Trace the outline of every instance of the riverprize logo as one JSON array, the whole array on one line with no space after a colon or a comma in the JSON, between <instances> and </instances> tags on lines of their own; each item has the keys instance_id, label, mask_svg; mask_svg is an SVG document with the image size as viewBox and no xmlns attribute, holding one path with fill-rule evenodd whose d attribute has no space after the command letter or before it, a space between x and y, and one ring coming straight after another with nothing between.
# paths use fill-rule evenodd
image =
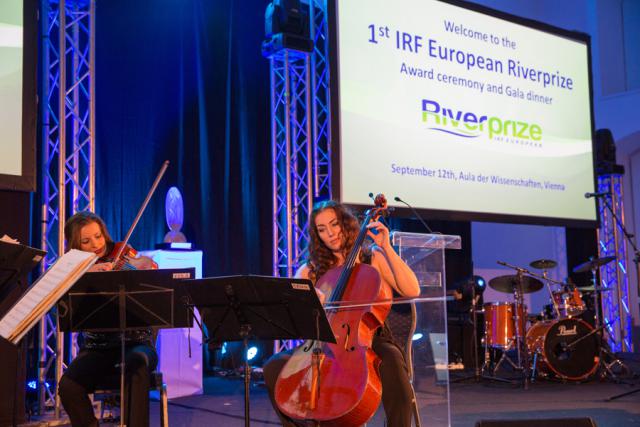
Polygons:
<instances>
[{"instance_id":1,"label":"riverprize logo","mask_svg":"<svg viewBox=\"0 0 640 427\"><path fill-rule=\"evenodd\" d=\"M491 140L519 143L519 144L540 146L539 142L542 138L542 130L540 125L512 119L505 119L495 116L488 116L472 112L444 106L433 100L422 99L422 121L429 125L429 129L467 138L476 138L482 135L487 135Z\"/></svg>"}]
</instances>

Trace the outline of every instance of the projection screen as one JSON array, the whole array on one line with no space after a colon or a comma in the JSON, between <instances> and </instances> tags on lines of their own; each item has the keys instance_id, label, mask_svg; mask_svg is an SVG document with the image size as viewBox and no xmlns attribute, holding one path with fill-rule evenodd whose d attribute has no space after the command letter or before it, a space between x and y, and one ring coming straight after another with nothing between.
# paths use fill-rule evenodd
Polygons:
<instances>
[{"instance_id":1,"label":"projection screen","mask_svg":"<svg viewBox=\"0 0 640 427\"><path fill-rule=\"evenodd\" d=\"M584 196L595 189L589 37L457 1L419 0L331 0L331 25L333 190L340 200L351 205L370 205L369 192L386 194L392 206L403 206L392 200L396 195L434 219L485 220L566 225L594 225L596 220L595 201Z\"/></svg>"}]
</instances>

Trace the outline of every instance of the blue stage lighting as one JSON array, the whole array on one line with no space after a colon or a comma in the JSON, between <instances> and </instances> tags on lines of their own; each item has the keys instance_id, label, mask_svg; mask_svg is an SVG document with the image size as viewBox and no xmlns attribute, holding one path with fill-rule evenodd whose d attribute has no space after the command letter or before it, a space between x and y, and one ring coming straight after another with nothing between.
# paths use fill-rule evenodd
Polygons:
<instances>
[{"instance_id":1,"label":"blue stage lighting","mask_svg":"<svg viewBox=\"0 0 640 427\"><path fill-rule=\"evenodd\" d=\"M253 359L258 353L258 348L254 346L251 346L247 351L247 360L249 361Z\"/></svg>"},{"instance_id":2,"label":"blue stage lighting","mask_svg":"<svg viewBox=\"0 0 640 427\"><path fill-rule=\"evenodd\" d=\"M36 390L37 388L37 380L32 380L27 382L27 389L30 390ZM47 382L45 382L45 386L48 390L50 386L51 385Z\"/></svg>"},{"instance_id":3,"label":"blue stage lighting","mask_svg":"<svg viewBox=\"0 0 640 427\"><path fill-rule=\"evenodd\" d=\"M416 341L421 339L422 337L423 339L423 334L421 333L415 333L412 338L412 341Z\"/></svg>"},{"instance_id":4,"label":"blue stage lighting","mask_svg":"<svg viewBox=\"0 0 640 427\"><path fill-rule=\"evenodd\" d=\"M220 350L222 355L224 355L227 351L227 342L224 342L222 345L221 350Z\"/></svg>"},{"instance_id":5,"label":"blue stage lighting","mask_svg":"<svg viewBox=\"0 0 640 427\"><path fill-rule=\"evenodd\" d=\"M486 282L484 278L480 276L476 275L473 276L473 281L475 284L476 289L476 293L483 293L486 288Z\"/></svg>"}]
</instances>

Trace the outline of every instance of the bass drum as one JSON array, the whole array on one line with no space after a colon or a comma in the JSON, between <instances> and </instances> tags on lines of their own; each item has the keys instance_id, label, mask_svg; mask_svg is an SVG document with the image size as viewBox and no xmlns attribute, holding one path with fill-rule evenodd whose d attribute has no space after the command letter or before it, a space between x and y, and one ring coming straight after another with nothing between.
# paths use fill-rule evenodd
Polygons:
<instances>
[{"instance_id":1,"label":"bass drum","mask_svg":"<svg viewBox=\"0 0 640 427\"><path fill-rule=\"evenodd\" d=\"M529 351L537 356L537 368L542 372L554 375L562 379L577 381L583 380L591 376L598 368L599 352L596 334L586 336L594 330L589 324L580 319L570 318L560 320L539 322L533 325L527 333L527 344Z\"/></svg>"}]
</instances>

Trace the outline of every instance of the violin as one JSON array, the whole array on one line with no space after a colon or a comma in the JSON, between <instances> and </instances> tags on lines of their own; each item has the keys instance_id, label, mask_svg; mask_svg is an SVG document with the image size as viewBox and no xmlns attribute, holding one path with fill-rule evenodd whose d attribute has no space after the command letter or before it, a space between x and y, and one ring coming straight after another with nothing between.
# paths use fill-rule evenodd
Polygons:
<instances>
[{"instance_id":1,"label":"violin","mask_svg":"<svg viewBox=\"0 0 640 427\"><path fill-rule=\"evenodd\" d=\"M113 263L113 271L126 270L137 270L158 269L158 264L156 263L149 257L140 255L139 252L129 245L122 242L116 242L112 251L103 258L103 261Z\"/></svg>"},{"instance_id":2,"label":"violin","mask_svg":"<svg viewBox=\"0 0 640 427\"><path fill-rule=\"evenodd\" d=\"M379 359L371 348L373 337L377 329L383 325L391 307L392 290L382 284L378 271L368 264L356 263L358 253L367 233L367 225L387 210L386 200L382 194L375 198L375 207L368 211L352 249L342 266L334 267L317 280L316 287L331 289L327 304L338 304L342 301L362 302L357 308L339 309L328 312L327 316L336 339L337 344L314 342L298 347L281 371L276 382L275 393L276 406L287 416L296 420L312 421L319 425L360 426L372 417L381 402L382 387L378 371Z\"/></svg>"}]
</instances>

